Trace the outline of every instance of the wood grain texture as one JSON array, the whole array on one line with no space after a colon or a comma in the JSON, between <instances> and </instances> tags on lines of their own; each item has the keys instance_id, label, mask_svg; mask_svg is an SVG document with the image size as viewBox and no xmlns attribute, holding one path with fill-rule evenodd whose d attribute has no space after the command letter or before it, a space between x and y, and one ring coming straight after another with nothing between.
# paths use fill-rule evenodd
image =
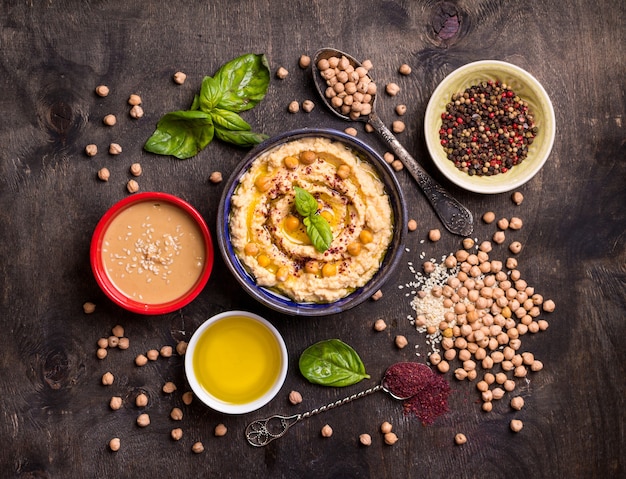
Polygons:
<instances>
[{"instance_id":1,"label":"wood grain texture","mask_svg":"<svg viewBox=\"0 0 626 479\"><path fill-rule=\"evenodd\" d=\"M625 3L614 0L555 2L441 1L429 0L337 2L327 0L176 2L50 0L46 2L3 2L0 6L0 112L0 319L0 476L5 477L277 477L379 478L420 477L603 478L625 476L624 447L626 299L626 154L624 141ZM525 247L519 256L522 275L540 293L558 303L546 332L524 338L524 346L544 362L545 369L517 386L527 406L513 415L505 399L485 415L474 385L452 379L451 411L427 428L403 414L399 404L381 392L299 423L284 438L258 450L247 445L242 433L248 421L271 414L304 412L371 386L390 364L403 360L425 360L430 347L409 323L412 266L419 269L423 258L439 258L459 248L459 238L445 234L437 244L426 239L429 228L440 228L438 220L406 172L397 173L406 195L409 217L418 219L419 229L409 235L405 256L379 302L369 301L341 315L312 319L282 316L264 308L243 293L217 253L213 275L200 297L178 313L147 318L125 312L107 300L92 278L88 254L92 231L105 210L124 196L130 163L142 163L141 189L171 192L196 205L214 233L221 186L207 181L213 170L227 178L247 152L216 141L193 159L182 161L148 154L141 149L163 113L189 106L203 78L228 60L247 52L266 53L273 72L281 65L290 71L285 81L273 77L266 99L243 116L256 130L272 135L294 128L322 126L343 130L347 125L321 107L308 70L297 67L298 58L328 45L372 61L377 83L398 82L402 91L397 98L381 95L376 106L387 125L396 119L395 104L407 104L402 144L477 217L490 209L500 217L521 216L525 227L514 235ZM425 107L435 86L454 68L482 58L513 62L535 75L551 96L556 111L557 137L551 157L540 173L521 189L525 202L515 207L507 194L483 196L462 191L445 182L427 158L422 129ZM180 394L186 389L182 358L176 355L138 368L132 363L137 354L185 339L210 315L233 308L259 312L284 334L291 366L282 392L269 405L250 415L227 417L196 403L184 407ZM334 337L345 340L358 351L373 379L341 391L307 384L296 369L300 353L313 342ZM122 323L132 346L126 351L112 350L102 362L95 357L96 341ZM149 396L150 427L138 428L134 399L141 391ZM132 92L142 95L145 117L132 121L126 101ZM378 427L389 420L400 439L393 447L384 445ZM312 113L288 114L289 101L315 100ZM384 144L357 125L360 137L384 154ZM490 239L495 226L477 222L475 238ZM524 430L515 436L507 427L512 416L524 420ZM294 408L286 399L291 389L301 391L304 403ZM392 342L397 333L407 336L410 346L399 351ZM123 397L123 408L112 412L107 403L113 394ZM112 172L109 183L98 182L96 172L105 165ZM118 125L107 129L101 119L109 112L118 115ZM374 442L368 449L357 444L359 433L370 433ZM160 391L165 381L175 381L179 390L169 396ZM123 446L116 454L108 451L107 442L117 435ZM106 152L111 141L122 145L123 153L115 158ZM171 80L175 71L185 71L188 81L179 87ZM91 159L83 153L86 144L97 143L100 153ZM101 386L101 376L108 370L116 375L113 386ZM229 427L226 437L214 437L213 428L220 422ZM379 334L371 328L377 318L384 318L389 327ZM112 88L106 99L93 94L98 83ZM181 426L185 433L179 442L170 440L170 429ZM179 424L168 417L175 405L185 412ZM332 438L322 438L319 431L326 422L335 430ZM190 449L195 441L203 441L206 451L196 456ZM81 312L85 300L98 306L91 316ZM468 435L463 447L453 445L456 432ZM403 62L414 70L406 78L396 72ZM504 245L491 255L506 260Z\"/></svg>"}]
</instances>

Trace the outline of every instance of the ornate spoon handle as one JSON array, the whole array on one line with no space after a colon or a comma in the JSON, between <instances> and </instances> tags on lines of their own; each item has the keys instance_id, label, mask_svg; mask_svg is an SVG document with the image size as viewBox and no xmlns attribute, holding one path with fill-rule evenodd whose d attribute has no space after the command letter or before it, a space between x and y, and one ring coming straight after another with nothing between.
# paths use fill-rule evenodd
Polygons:
<instances>
[{"instance_id":1,"label":"ornate spoon handle","mask_svg":"<svg viewBox=\"0 0 626 479\"><path fill-rule=\"evenodd\" d=\"M452 233L468 237L473 231L473 218L471 212L454 198L428 174L401 144L393 134L384 124L378 115L373 112L369 116L368 122L390 146L416 181L446 228Z\"/></svg>"},{"instance_id":2,"label":"ornate spoon handle","mask_svg":"<svg viewBox=\"0 0 626 479\"><path fill-rule=\"evenodd\" d=\"M289 429L292 426L301 420L345 404L383 389L383 385L378 385L368 389L304 413L290 416L274 415L264 419L255 420L247 426L245 432L246 438L251 445L257 447L265 446L275 439L282 437Z\"/></svg>"}]
</instances>

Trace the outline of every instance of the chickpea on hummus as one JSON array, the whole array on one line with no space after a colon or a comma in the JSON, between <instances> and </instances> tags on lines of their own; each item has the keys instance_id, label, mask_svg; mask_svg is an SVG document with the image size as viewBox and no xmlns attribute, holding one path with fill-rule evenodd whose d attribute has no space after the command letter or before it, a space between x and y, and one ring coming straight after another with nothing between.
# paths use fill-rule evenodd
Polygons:
<instances>
[{"instance_id":1,"label":"chickpea on hummus","mask_svg":"<svg viewBox=\"0 0 626 479\"><path fill-rule=\"evenodd\" d=\"M276 147L254 161L241 179L232 198L230 225L231 242L240 260L255 278L258 284L283 294L298 302L332 302L346 296L369 281L378 270L393 236L394 220L389 198L381 181L373 167L343 143L320 137L295 140ZM330 247L323 252L316 249L295 206L296 187L301 188L314 197L318 204L317 213L325 218L332 232Z\"/></svg>"}]
</instances>

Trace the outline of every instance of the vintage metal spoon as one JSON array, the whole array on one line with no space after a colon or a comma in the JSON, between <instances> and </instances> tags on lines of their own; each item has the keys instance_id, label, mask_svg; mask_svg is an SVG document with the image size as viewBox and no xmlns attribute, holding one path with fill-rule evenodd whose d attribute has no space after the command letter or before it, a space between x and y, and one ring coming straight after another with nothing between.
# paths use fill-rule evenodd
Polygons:
<instances>
[{"instance_id":1,"label":"vintage metal spoon","mask_svg":"<svg viewBox=\"0 0 626 479\"><path fill-rule=\"evenodd\" d=\"M256 420L251 423L246 427L245 434L248 441L251 445L258 447L264 446L268 444L272 441L281 437L295 424L302 420L317 414L343 405L381 390L386 392L395 399L400 400L407 400L413 396L404 397L400 397L391 392L385 385L386 373L381 383L373 387L326 405L307 412L289 416L277 415L273 415L267 418Z\"/></svg>"},{"instance_id":2,"label":"vintage metal spoon","mask_svg":"<svg viewBox=\"0 0 626 479\"><path fill-rule=\"evenodd\" d=\"M464 236L470 235L473 230L473 218L471 212L461 204L430 176L400 143L393 134L385 125L375 111L376 95L373 95L371 113L367 115L362 115L356 120L369 123L394 151L397 156L407 169L422 190L445 227L452 233ZM341 118L348 121L355 121L349 116L345 115L333 107L326 96L325 92L328 87L326 81L322 76L317 66L319 59L327 59L334 56L340 58L344 55L355 68L362 65L356 59L341 51L329 48L323 48L316 53L313 63L313 74L314 82L320 96L331 111Z\"/></svg>"}]
</instances>

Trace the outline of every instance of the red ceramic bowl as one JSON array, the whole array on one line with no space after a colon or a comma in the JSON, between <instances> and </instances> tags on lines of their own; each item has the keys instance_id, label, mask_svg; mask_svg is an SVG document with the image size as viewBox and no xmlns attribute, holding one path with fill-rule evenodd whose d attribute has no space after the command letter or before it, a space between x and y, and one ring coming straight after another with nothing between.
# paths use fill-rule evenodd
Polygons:
<instances>
[{"instance_id":1,"label":"red ceramic bowl","mask_svg":"<svg viewBox=\"0 0 626 479\"><path fill-rule=\"evenodd\" d=\"M90 252L91 267L98 285L113 302L132 312L149 315L165 314L181 308L195 299L205 286L212 271L214 252L211 236L203 218L189 203L173 195L159 192L144 192L127 197L113 205L103 216L97 225L92 238Z\"/></svg>"}]
</instances>

